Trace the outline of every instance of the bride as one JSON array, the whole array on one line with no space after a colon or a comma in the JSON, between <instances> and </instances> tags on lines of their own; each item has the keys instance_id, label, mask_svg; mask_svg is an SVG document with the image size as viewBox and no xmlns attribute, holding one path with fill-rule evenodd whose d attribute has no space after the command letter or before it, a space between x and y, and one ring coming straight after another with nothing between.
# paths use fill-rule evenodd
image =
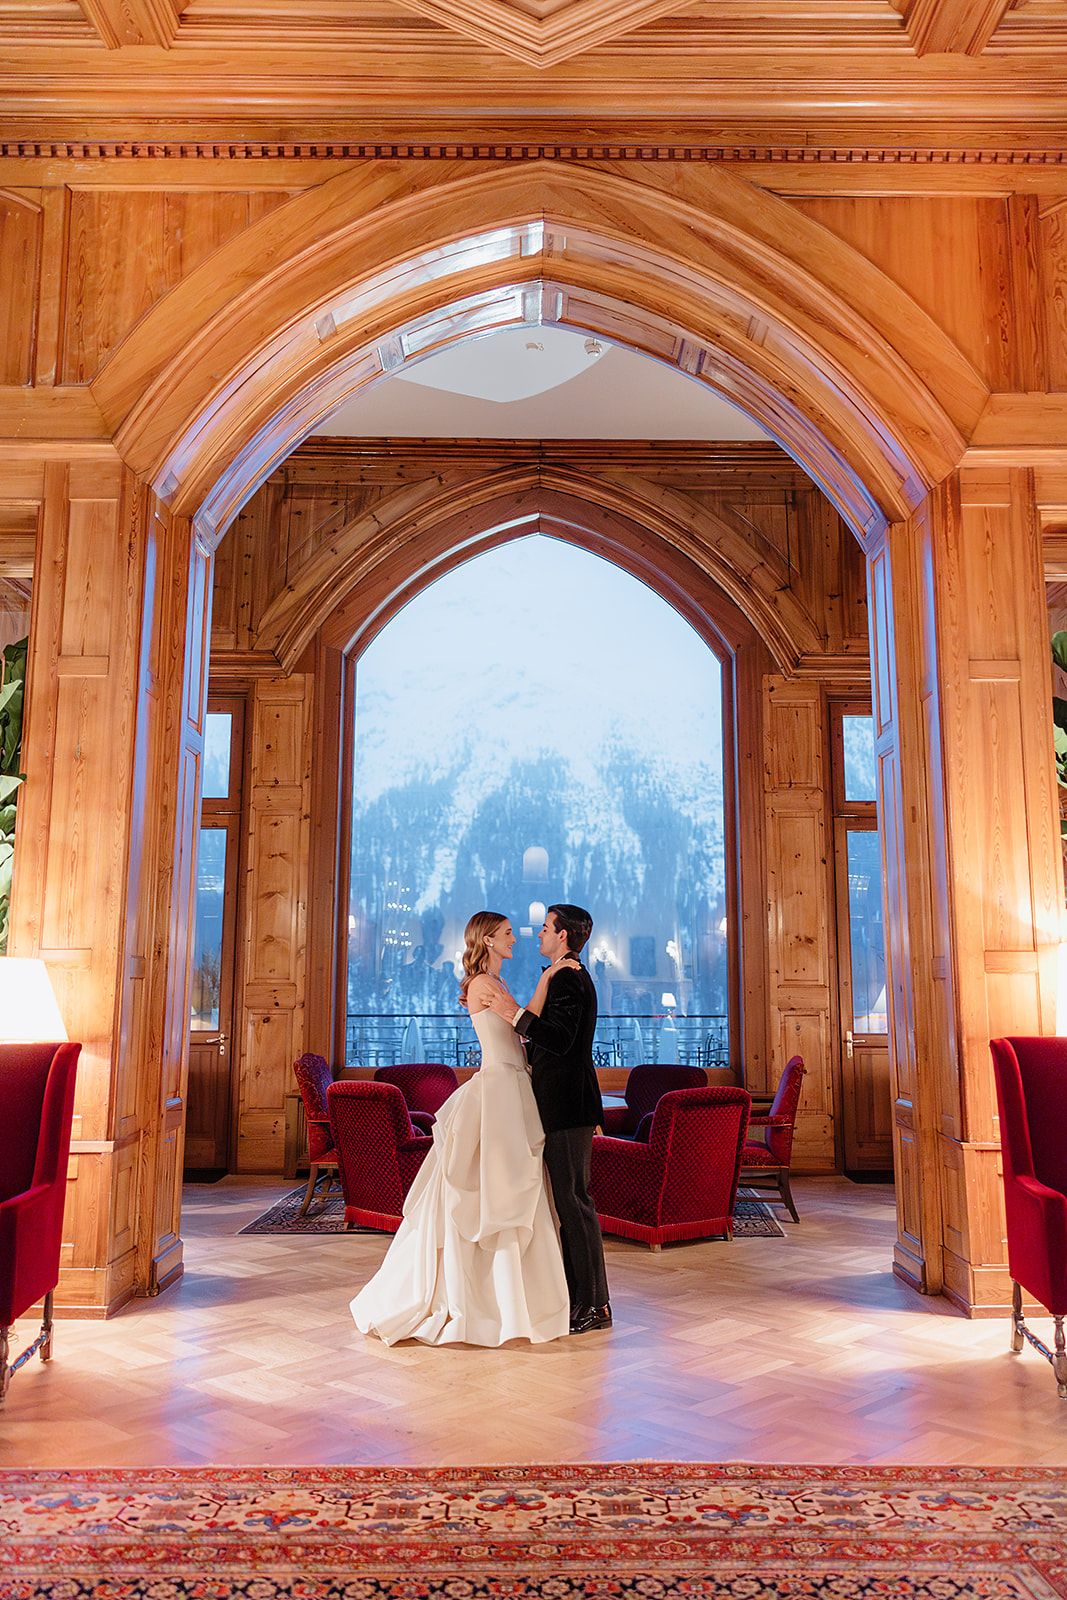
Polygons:
<instances>
[{"instance_id":1,"label":"bride","mask_svg":"<svg viewBox=\"0 0 1067 1600\"><path fill-rule=\"evenodd\" d=\"M463 994L481 1047L483 1065L438 1111L432 1145L404 1203L403 1219L379 1270L350 1304L357 1328L390 1344L409 1337L430 1344L463 1343L494 1347L516 1338L545 1343L569 1333L570 1307L556 1220L548 1194L542 1158L544 1137L523 1048L511 1025L490 1009L490 996L499 989L501 964L511 957L516 937L506 916L483 910L470 918L465 931ZM568 960L544 972L526 1009L540 1016L553 973Z\"/></svg>"}]
</instances>

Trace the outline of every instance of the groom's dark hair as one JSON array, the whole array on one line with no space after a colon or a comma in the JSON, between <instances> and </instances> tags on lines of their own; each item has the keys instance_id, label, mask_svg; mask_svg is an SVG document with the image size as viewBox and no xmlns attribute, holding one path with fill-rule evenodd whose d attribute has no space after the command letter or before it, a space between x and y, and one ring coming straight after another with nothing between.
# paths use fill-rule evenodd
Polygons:
<instances>
[{"instance_id":1,"label":"groom's dark hair","mask_svg":"<svg viewBox=\"0 0 1067 1600\"><path fill-rule=\"evenodd\" d=\"M555 915L558 928L566 933L569 953L577 956L589 940L593 927L593 920L589 912L578 906L570 904L553 904L547 908L546 916L549 912Z\"/></svg>"}]
</instances>

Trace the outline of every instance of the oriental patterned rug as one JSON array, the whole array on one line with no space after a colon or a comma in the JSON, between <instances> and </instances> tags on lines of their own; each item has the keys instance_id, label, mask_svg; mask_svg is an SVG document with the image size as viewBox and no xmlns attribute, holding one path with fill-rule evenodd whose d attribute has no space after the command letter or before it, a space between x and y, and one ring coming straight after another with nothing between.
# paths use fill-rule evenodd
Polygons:
<instances>
[{"instance_id":1,"label":"oriental patterned rug","mask_svg":"<svg viewBox=\"0 0 1067 1600\"><path fill-rule=\"evenodd\" d=\"M299 1212L306 1186L302 1185L283 1196L247 1225L239 1230L239 1234L344 1234L347 1230L354 1234L379 1231L362 1229L345 1230L344 1205L339 1189L328 1195L324 1208L318 1197L313 1201L308 1215L300 1217ZM734 1218L734 1238L769 1237L784 1237L784 1230L775 1217L770 1204L754 1195L742 1193L737 1200Z\"/></svg>"},{"instance_id":2,"label":"oriental patterned rug","mask_svg":"<svg viewBox=\"0 0 1067 1600\"><path fill-rule=\"evenodd\" d=\"M1067 1472L1055 1469L763 1467L640 1463L470 1469L278 1468L8 1471L0 1474L0 1593L4 1600L1049 1600L1067 1596Z\"/></svg>"}]
</instances>

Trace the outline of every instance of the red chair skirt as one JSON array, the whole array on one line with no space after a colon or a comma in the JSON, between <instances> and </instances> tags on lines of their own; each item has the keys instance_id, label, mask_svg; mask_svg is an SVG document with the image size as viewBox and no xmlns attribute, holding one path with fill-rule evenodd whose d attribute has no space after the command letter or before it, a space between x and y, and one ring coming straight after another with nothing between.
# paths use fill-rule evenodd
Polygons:
<instances>
[{"instance_id":1,"label":"red chair skirt","mask_svg":"<svg viewBox=\"0 0 1067 1600\"><path fill-rule=\"evenodd\" d=\"M733 1217L723 1217L654 1225L643 1224L627 1218L617 1218L601 1212L599 1220L603 1231L612 1235L631 1239L648 1244L659 1244L719 1236L732 1237Z\"/></svg>"},{"instance_id":2,"label":"red chair skirt","mask_svg":"<svg viewBox=\"0 0 1067 1600\"><path fill-rule=\"evenodd\" d=\"M346 1207L344 1215L345 1224L354 1224L358 1226L396 1234L403 1217L368 1210L358 1207Z\"/></svg>"}]
</instances>

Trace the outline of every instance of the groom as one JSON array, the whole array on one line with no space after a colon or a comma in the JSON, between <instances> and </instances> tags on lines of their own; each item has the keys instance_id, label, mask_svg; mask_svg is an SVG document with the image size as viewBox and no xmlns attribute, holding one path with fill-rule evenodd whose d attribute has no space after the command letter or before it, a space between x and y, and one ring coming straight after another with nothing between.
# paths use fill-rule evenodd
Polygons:
<instances>
[{"instance_id":1,"label":"groom","mask_svg":"<svg viewBox=\"0 0 1067 1600\"><path fill-rule=\"evenodd\" d=\"M596 990L586 969L559 965L569 958L576 960L590 938L593 925L589 912L570 904L549 906L540 935L540 954L560 969L552 978L540 1017L522 1008L506 990L496 996L491 1006L529 1042L532 1085L545 1133L544 1156L560 1226L562 1252L571 1301L571 1334L612 1327L600 1226L589 1188L592 1142L595 1127L603 1122L603 1108L592 1052L597 1016Z\"/></svg>"}]
</instances>

